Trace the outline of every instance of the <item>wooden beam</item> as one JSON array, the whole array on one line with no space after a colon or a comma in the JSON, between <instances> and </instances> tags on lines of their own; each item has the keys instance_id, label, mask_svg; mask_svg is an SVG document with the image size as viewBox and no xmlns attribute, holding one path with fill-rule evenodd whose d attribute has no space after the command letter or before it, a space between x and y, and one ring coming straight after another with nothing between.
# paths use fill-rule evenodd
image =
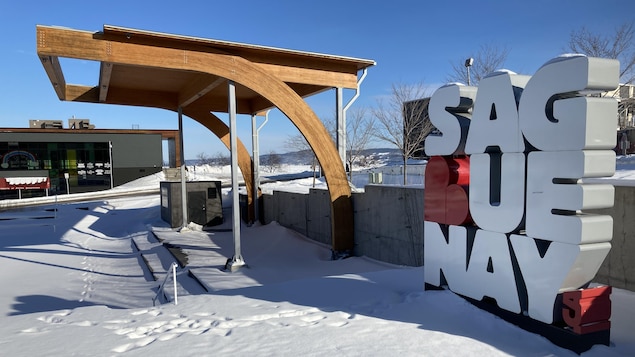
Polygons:
<instances>
[{"instance_id":1,"label":"wooden beam","mask_svg":"<svg viewBox=\"0 0 635 357\"><path fill-rule=\"evenodd\" d=\"M131 39L140 44L191 50L199 52L231 53L247 59L253 63L274 63L290 65L294 63L297 67L330 69L336 71L336 69L345 67L353 73L365 68L376 65L374 60L327 54L279 48L205 38L170 34L108 25L104 25L102 33L105 39L112 39L120 42L124 39L129 40Z\"/></svg>"},{"instance_id":2,"label":"wooden beam","mask_svg":"<svg viewBox=\"0 0 635 357\"><path fill-rule=\"evenodd\" d=\"M65 90L66 84L59 60L57 56L40 55L40 59L44 68L57 95L60 100L65 100Z\"/></svg>"},{"instance_id":3,"label":"wooden beam","mask_svg":"<svg viewBox=\"0 0 635 357\"><path fill-rule=\"evenodd\" d=\"M146 58L137 54L148 46L113 41L97 40L93 33L82 31L41 26L37 26L38 35L49 39L38 43L38 54L98 61L107 61L117 62L116 58L125 58L125 63L135 65L146 65ZM357 72L356 67L349 64L341 66L337 71L325 69L304 68L299 64L283 65L252 62L257 66L286 83L297 83L323 86L329 88L341 87L353 89L357 89ZM186 50L177 50L182 56L174 56L174 50L169 48L153 47L154 52L166 60L162 65L166 68L184 68L189 56L197 54L217 62L223 62L231 54L205 53L199 53Z\"/></svg>"},{"instance_id":4,"label":"wooden beam","mask_svg":"<svg viewBox=\"0 0 635 357\"><path fill-rule=\"evenodd\" d=\"M68 84L70 85L66 85L65 92L65 100L68 101L98 103L99 97L99 87L76 85Z\"/></svg>"},{"instance_id":5,"label":"wooden beam","mask_svg":"<svg viewBox=\"0 0 635 357\"><path fill-rule=\"evenodd\" d=\"M99 102L106 102L106 100L109 88L111 75L112 73L113 64L108 62L101 62L100 70L99 89Z\"/></svg>"},{"instance_id":6,"label":"wooden beam","mask_svg":"<svg viewBox=\"0 0 635 357\"><path fill-rule=\"evenodd\" d=\"M257 66L270 73L286 83L295 83L324 86L330 88L339 87L350 89L357 89L358 81L357 72L347 73L326 70L296 67L262 63L253 63Z\"/></svg>"},{"instance_id":7,"label":"wooden beam","mask_svg":"<svg viewBox=\"0 0 635 357\"><path fill-rule=\"evenodd\" d=\"M159 108L170 110L176 110L177 106L174 93L155 91L146 91L130 89L110 88L108 98L106 104L111 104L137 106ZM66 100L77 102L100 103L99 95L101 89L97 86L74 85L70 84L66 86Z\"/></svg>"},{"instance_id":8,"label":"wooden beam","mask_svg":"<svg viewBox=\"0 0 635 357\"><path fill-rule=\"evenodd\" d=\"M220 77L205 75L207 76L201 76L192 82L180 91L179 98L179 106L185 107L192 103L223 83L227 82L227 79Z\"/></svg>"}]
</instances>

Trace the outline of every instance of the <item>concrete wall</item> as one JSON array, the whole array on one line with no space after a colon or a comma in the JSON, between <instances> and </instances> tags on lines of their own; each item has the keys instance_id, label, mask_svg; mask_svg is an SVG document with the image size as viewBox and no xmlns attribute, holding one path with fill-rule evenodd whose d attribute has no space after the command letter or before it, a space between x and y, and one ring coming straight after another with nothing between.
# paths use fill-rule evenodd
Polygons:
<instances>
[{"instance_id":1,"label":"concrete wall","mask_svg":"<svg viewBox=\"0 0 635 357\"><path fill-rule=\"evenodd\" d=\"M423 188L406 188L395 186L368 185L363 193L353 194L355 244L355 254L367 256L374 259L401 265L418 266L423 265ZM331 214L329 193L325 190L312 189L309 194L302 194L276 191L271 195L263 195L264 218L265 224L275 220L280 224L301 233L314 240L331 245Z\"/></svg>"},{"instance_id":2,"label":"concrete wall","mask_svg":"<svg viewBox=\"0 0 635 357\"><path fill-rule=\"evenodd\" d=\"M308 218L307 213L308 195L281 191L274 191L273 195L264 199L265 222L277 221L281 225L294 230L304 235L307 235L307 222Z\"/></svg>"},{"instance_id":3,"label":"concrete wall","mask_svg":"<svg viewBox=\"0 0 635 357\"><path fill-rule=\"evenodd\" d=\"M353 201L355 225L355 254L367 256L379 260L400 265L419 266L423 265L423 189L397 186L370 185L365 187L365 193L353 195Z\"/></svg>"},{"instance_id":4,"label":"concrete wall","mask_svg":"<svg viewBox=\"0 0 635 357\"><path fill-rule=\"evenodd\" d=\"M281 225L294 230L316 241L329 245L331 245L331 214L330 197L328 191L321 189L311 189L308 195L306 194L292 193L281 191L274 191L273 195L267 194L262 194L263 206L264 211L262 215L265 223L276 221Z\"/></svg>"},{"instance_id":5,"label":"concrete wall","mask_svg":"<svg viewBox=\"0 0 635 357\"><path fill-rule=\"evenodd\" d=\"M365 187L365 193L353 193L355 245L354 253L394 264L413 266L423 266L423 189L411 187L371 185ZM614 220L614 230L611 251L601 267L594 281L633 291L635 290L635 187L615 187L615 204L613 208L593 211L588 213L610 214ZM281 225L295 230L314 240L330 245L330 203L327 190L311 190L310 194L303 194L275 191L273 195L263 195L264 216L265 222L278 221Z\"/></svg>"},{"instance_id":6,"label":"concrete wall","mask_svg":"<svg viewBox=\"0 0 635 357\"><path fill-rule=\"evenodd\" d=\"M594 211L594 213L608 214L612 216L614 220L612 246L611 250L600 269L594 281L629 290L635 291L635 199L635 187L621 187L615 186L615 203L613 208Z\"/></svg>"},{"instance_id":7,"label":"concrete wall","mask_svg":"<svg viewBox=\"0 0 635 357\"><path fill-rule=\"evenodd\" d=\"M327 190L319 189L311 189L309 195L307 203L307 237L328 245L332 245L331 232L331 203L329 194Z\"/></svg>"}]
</instances>

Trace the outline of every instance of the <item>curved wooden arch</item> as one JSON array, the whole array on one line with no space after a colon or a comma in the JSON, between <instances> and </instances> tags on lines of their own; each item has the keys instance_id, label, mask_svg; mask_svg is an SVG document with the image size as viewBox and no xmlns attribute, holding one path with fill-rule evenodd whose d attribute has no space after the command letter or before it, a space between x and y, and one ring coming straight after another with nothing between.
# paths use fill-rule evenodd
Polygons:
<instances>
[{"instance_id":1,"label":"curved wooden arch","mask_svg":"<svg viewBox=\"0 0 635 357\"><path fill-rule=\"evenodd\" d=\"M221 56L197 52L191 55L201 55L200 60L192 61L188 53L188 69L216 75L231 80L255 91L270 101L287 116L303 135L314 152L323 170L328 187L331 200L332 246L334 251L345 251L353 249L353 214L350 188L343 164L328 132L320 120L302 98L285 83L246 60L240 57L227 55Z\"/></svg>"},{"instance_id":2,"label":"curved wooden arch","mask_svg":"<svg viewBox=\"0 0 635 357\"><path fill-rule=\"evenodd\" d=\"M289 118L308 142L323 170L327 184L331 201L332 245L334 251L352 251L354 244L353 212L350 187L343 164L330 135L319 118L315 114L305 101L286 84L242 58L233 56L228 62L233 66L227 74L235 81L259 93L269 100Z\"/></svg>"},{"instance_id":3,"label":"curved wooden arch","mask_svg":"<svg viewBox=\"0 0 635 357\"><path fill-rule=\"evenodd\" d=\"M38 27L38 56L59 56L92 60L110 63L146 67L151 67L210 74L233 81L252 90L268 100L285 114L305 137L323 168L331 200L332 248L336 251L353 250L353 214L350 188L343 165L336 149L324 125L301 97L283 81L264 69L241 57L225 53L196 51L169 47L161 47L122 41L106 41L92 33L59 29ZM200 99L183 108L184 113L207 126L206 123L219 132L217 136L224 138L221 128L210 117L209 108ZM160 99L146 93L132 92L136 98L146 97L147 106L161 107ZM172 109L176 111L178 104L175 100ZM56 78L56 73L48 73L50 78ZM110 95L104 102L111 103ZM41 37L40 30L47 32ZM68 100L67 92L62 94Z\"/></svg>"}]
</instances>

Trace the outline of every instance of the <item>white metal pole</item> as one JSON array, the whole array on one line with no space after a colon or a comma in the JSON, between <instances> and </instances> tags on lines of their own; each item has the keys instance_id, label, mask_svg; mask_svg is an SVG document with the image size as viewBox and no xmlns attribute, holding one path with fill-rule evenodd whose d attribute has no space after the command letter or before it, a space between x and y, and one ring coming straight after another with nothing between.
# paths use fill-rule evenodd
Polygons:
<instances>
[{"instance_id":1,"label":"white metal pole","mask_svg":"<svg viewBox=\"0 0 635 357\"><path fill-rule=\"evenodd\" d=\"M114 186L114 181L113 177L114 173L114 169L112 155L112 147L113 149L112 143L113 142L109 141L109 151L110 169L110 182L111 190Z\"/></svg>"},{"instance_id":2,"label":"white metal pole","mask_svg":"<svg viewBox=\"0 0 635 357\"><path fill-rule=\"evenodd\" d=\"M253 177L252 200L254 207L254 221L257 221L259 216L258 198L259 176L259 141L256 117L256 115L252 113L251 120L252 139L253 173Z\"/></svg>"},{"instance_id":3,"label":"white metal pole","mask_svg":"<svg viewBox=\"0 0 635 357\"><path fill-rule=\"evenodd\" d=\"M57 217L58 205L57 196L57 192L55 195L54 218L53 231L56 232Z\"/></svg>"},{"instance_id":4,"label":"white metal pole","mask_svg":"<svg viewBox=\"0 0 635 357\"><path fill-rule=\"evenodd\" d=\"M178 305L178 301L177 282L176 272L177 264L175 263L173 263L171 267L172 267L173 282L174 294L174 304L177 305Z\"/></svg>"},{"instance_id":5,"label":"white metal pole","mask_svg":"<svg viewBox=\"0 0 635 357\"><path fill-rule=\"evenodd\" d=\"M264 126L268 122L268 118L269 110L267 110L265 114L265 119L263 123L258 127L256 127L256 115L252 115L252 140L253 162L253 200L254 204L255 220L259 220L259 207L258 202L259 194L258 190L260 185L259 168L259 132Z\"/></svg>"},{"instance_id":6,"label":"white metal pole","mask_svg":"<svg viewBox=\"0 0 635 357\"><path fill-rule=\"evenodd\" d=\"M180 144L180 157L181 165L180 169L181 179L181 193L182 215L182 228L186 228L188 224L187 199L186 177L185 164L184 147L183 124L182 113L182 109L179 105L178 112L178 120Z\"/></svg>"},{"instance_id":7,"label":"white metal pole","mask_svg":"<svg viewBox=\"0 0 635 357\"><path fill-rule=\"evenodd\" d=\"M336 141L339 155L341 159L344 166L346 166L346 122L345 113L343 107L343 88L339 87L336 90L336 131Z\"/></svg>"},{"instance_id":8,"label":"white metal pole","mask_svg":"<svg viewBox=\"0 0 635 357\"><path fill-rule=\"evenodd\" d=\"M227 268L232 272L241 268L245 263L241 254L240 229L239 191L238 180L237 139L236 116L237 109L236 102L235 83L232 81L228 81L228 97L230 140L231 162L232 207L232 230L234 241L234 254L232 258L227 264Z\"/></svg>"}]
</instances>

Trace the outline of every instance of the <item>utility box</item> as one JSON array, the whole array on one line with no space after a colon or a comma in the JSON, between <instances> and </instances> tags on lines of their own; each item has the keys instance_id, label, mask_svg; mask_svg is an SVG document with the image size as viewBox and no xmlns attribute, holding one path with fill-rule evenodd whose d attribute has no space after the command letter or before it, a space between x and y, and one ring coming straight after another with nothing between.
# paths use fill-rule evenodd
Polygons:
<instances>
[{"instance_id":1,"label":"utility box","mask_svg":"<svg viewBox=\"0 0 635 357\"><path fill-rule=\"evenodd\" d=\"M221 192L221 181L192 181L186 183L188 224L190 221L203 226L211 226L221 224L223 221ZM183 214L181 188L181 182L165 181L160 183L161 201L161 218L170 224L173 228L182 226L182 218Z\"/></svg>"}]
</instances>

